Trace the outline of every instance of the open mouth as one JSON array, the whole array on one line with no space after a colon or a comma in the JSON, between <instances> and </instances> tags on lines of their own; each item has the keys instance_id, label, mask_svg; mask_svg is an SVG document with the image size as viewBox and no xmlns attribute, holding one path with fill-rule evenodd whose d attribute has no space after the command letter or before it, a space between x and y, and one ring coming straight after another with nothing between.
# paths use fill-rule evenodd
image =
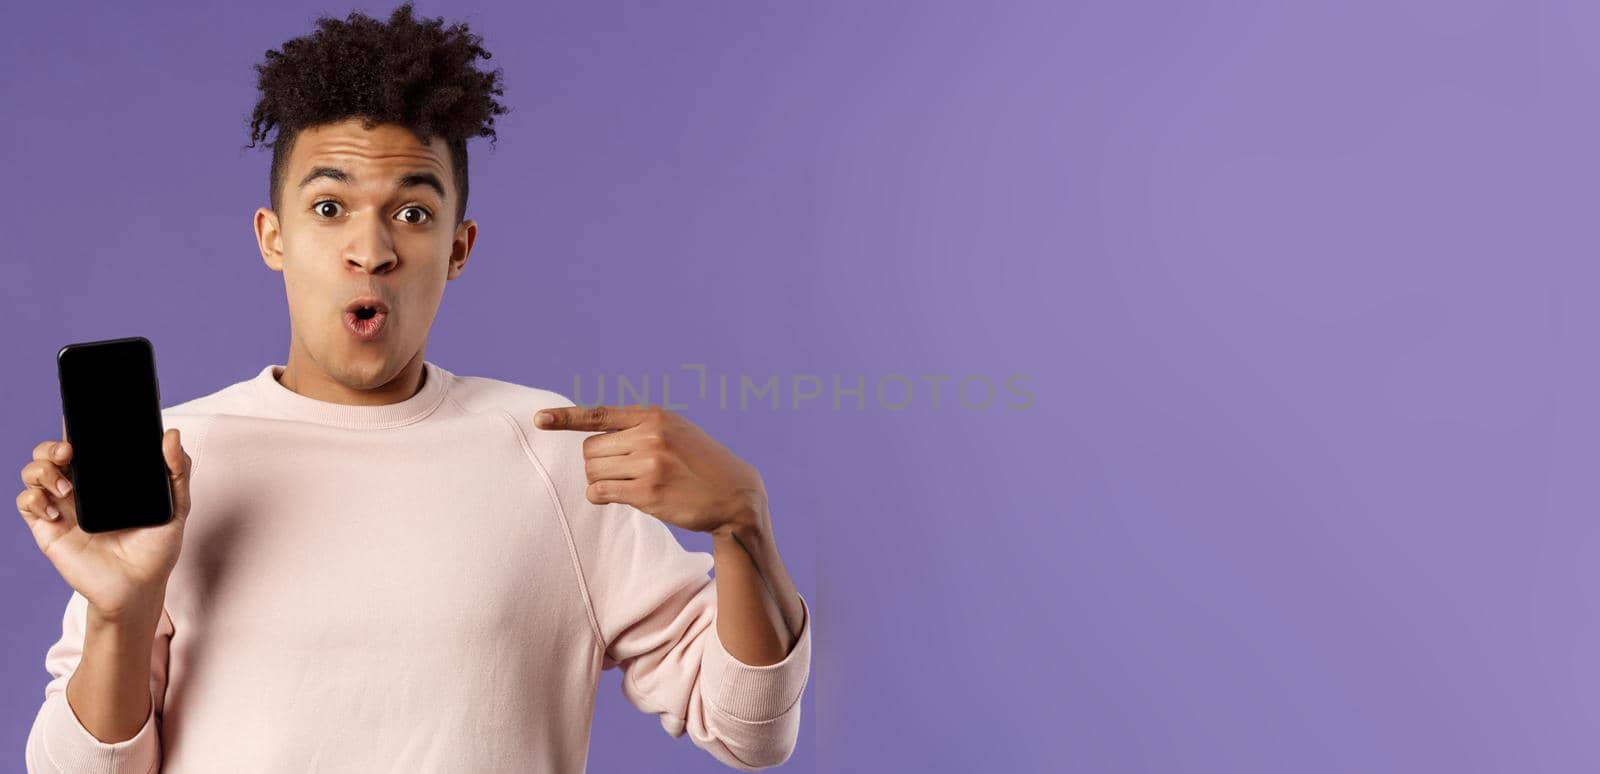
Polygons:
<instances>
[{"instance_id":1,"label":"open mouth","mask_svg":"<svg viewBox=\"0 0 1600 774\"><path fill-rule=\"evenodd\" d=\"M346 327L360 339L369 340L381 333L389 316L389 310L386 304L378 298L364 297L353 300L347 305L343 314Z\"/></svg>"}]
</instances>

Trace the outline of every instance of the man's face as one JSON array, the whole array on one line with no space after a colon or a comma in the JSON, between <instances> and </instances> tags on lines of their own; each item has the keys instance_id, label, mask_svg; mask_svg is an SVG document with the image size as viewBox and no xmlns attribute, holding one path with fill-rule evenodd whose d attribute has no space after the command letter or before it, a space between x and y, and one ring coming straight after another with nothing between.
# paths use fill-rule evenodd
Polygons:
<instances>
[{"instance_id":1,"label":"man's face","mask_svg":"<svg viewBox=\"0 0 1600 774\"><path fill-rule=\"evenodd\" d=\"M476 224L470 220L454 225L457 199L448 147L438 136L426 147L409 129L387 123L366 131L358 119L303 129L295 139L281 183L281 212L265 208L256 211L255 228L265 263L283 274L291 322L292 348L330 379L352 389L371 389L387 383L422 353L447 280L459 276L475 238ZM344 309L354 298L369 295L385 301L389 311L377 338L362 341L347 326Z\"/></svg>"}]
</instances>

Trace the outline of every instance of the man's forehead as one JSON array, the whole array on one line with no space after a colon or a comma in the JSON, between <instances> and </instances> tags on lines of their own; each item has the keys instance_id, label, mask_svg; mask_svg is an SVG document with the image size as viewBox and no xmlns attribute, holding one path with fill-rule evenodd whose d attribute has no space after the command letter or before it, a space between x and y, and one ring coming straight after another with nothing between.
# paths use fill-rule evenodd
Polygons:
<instances>
[{"instance_id":1,"label":"man's forehead","mask_svg":"<svg viewBox=\"0 0 1600 774\"><path fill-rule=\"evenodd\" d=\"M430 145L423 145L413 132L403 127L387 124L380 125L371 130L364 129L357 121L321 126L305 129L296 137L291 168L301 170L322 166L338 167L354 174L355 168L431 168L441 173L448 170L445 144L435 137Z\"/></svg>"}]
</instances>

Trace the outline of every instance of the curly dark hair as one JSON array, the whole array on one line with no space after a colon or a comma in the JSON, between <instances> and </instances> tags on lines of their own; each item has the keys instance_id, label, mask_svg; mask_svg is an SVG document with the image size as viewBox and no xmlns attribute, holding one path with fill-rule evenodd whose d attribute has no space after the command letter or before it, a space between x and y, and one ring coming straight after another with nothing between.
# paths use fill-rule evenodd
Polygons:
<instances>
[{"instance_id":1,"label":"curly dark hair","mask_svg":"<svg viewBox=\"0 0 1600 774\"><path fill-rule=\"evenodd\" d=\"M384 24L360 12L352 12L342 21L327 15L318 16L316 32L284 42L280 50L265 51L266 61L255 66L261 95L251 117L251 149L276 125L268 193L274 210L280 209L285 169L297 134L308 127L360 117L368 130L384 122L409 127L426 146L435 135L444 138L449 148L457 197L456 225L464 220L468 189L467 139L485 135L495 142L494 117L509 112L492 97L503 94L500 69L483 73L472 66L478 57L490 60L492 56L462 22L444 28L444 19L413 19L413 4L408 1L397 7Z\"/></svg>"}]
</instances>

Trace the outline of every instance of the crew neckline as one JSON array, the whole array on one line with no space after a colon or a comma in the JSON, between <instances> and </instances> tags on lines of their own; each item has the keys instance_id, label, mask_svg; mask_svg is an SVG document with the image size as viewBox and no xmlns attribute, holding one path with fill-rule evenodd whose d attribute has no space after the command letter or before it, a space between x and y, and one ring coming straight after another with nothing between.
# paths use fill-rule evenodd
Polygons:
<instances>
[{"instance_id":1,"label":"crew neckline","mask_svg":"<svg viewBox=\"0 0 1600 774\"><path fill-rule=\"evenodd\" d=\"M380 405L353 405L320 400L295 392L276 380L287 365L273 363L265 366L252 381L264 412L272 417L320 424L350 429L381 429L401 426L419 421L433 412L443 401L454 378L453 374L430 361L424 360L424 377L419 391L410 397L398 402Z\"/></svg>"}]
</instances>

